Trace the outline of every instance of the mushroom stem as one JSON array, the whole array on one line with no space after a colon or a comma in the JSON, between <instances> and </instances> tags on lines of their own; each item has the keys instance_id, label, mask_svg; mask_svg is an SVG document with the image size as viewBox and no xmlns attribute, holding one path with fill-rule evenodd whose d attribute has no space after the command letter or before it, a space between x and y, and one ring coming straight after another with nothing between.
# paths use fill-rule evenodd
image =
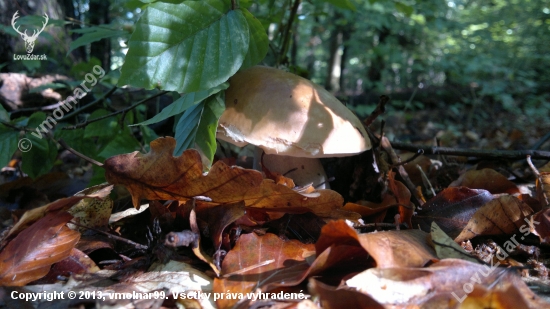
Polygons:
<instances>
[{"instance_id":1,"label":"mushroom stem","mask_svg":"<svg viewBox=\"0 0 550 309\"><path fill-rule=\"evenodd\" d=\"M315 187L321 185L316 189L328 189L330 188L327 181L327 177L323 167L319 159L315 158L308 158L284 156L280 155L266 154L264 157L263 162L270 171L280 173L287 177L292 179L297 186L303 186L311 184ZM263 150L256 146L254 158L254 168L260 170L261 170L260 161Z\"/></svg>"}]
</instances>

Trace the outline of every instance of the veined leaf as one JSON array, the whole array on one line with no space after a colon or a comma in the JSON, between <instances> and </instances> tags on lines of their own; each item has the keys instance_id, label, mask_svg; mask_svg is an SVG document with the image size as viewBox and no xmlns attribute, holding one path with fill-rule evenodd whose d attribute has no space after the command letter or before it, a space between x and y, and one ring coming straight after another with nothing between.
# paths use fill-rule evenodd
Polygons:
<instances>
[{"instance_id":1,"label":"veined leaf","mask_svg":"<svg viewBox=\"0 0 550 309\"><path fill-rule=\"evenodd\" d=\"M161 2L154 3L147 7L137 24L136 29L129 41L129 49L122 67L119 85L130 84L134 86L149 89L157 87L167 90L189 93L212 88L224 82L240 68L248 51L249 41L248 24L242 10L230 10L230 1L214 0L186 1L178 4Z\"/></svg>"},{"instance_id":2,"label":"veined leaf","mask_svg":"<svg viewBox=\"0 0 550 309\"><path fill-rule=\"evenodd\" d=\"M192 106L212 95L228 88L229 84L228 83L224 83L210 89L196 92L188 93L178 99L168 106L163 109L160 113L156 115L152 118L140 123L135 125L147 125L159 122L168 118L175 115L179 114L183 112Z\"/></svg>"},{"instance_id":3,"label":"veined leaf","mask_svg":"<svg viewBox=\"0 0 550 309\"><path fill-rule=\"evenodd\" d=\"M244 9L243 12L249 27L250 39L248 50L245 60L243 62L241 70L250 67L251 67L259 63L265 56L267 54L269 41L265 30L260 21L253 16L248 10Z\"/></svg>"}]
</instances>

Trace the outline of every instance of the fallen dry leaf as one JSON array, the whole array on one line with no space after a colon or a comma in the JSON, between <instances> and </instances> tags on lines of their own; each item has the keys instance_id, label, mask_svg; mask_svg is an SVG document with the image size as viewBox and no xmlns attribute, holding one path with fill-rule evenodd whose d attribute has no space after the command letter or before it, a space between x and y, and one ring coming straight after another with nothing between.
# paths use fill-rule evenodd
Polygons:
<instances>
[{"instance_id":1,"label":"fallen dry leaf","mask_svg":"<svg viewBox=\"0 0 550 309\"><path fill-rule=\"evenodd\" d=\"M113 206L113 202L109 196L113 186L106 183L91 187L74 195L77 196L85 196L85 198L81 200L70 208L68 211L74 217L73 221L82 226L75 227L81 232L85 232L88 228L96 228L106 226L109 222L109 220ZM71 225L68 226L72 228Z\"/></svg>"},{"instance_id":2,"label":"fallen dry leaf","mask_svg":"<svg viewBox=\"0 0 550 309\"><path fill-rule=\"evenodd\" d=\"M63 213L50 213L19 233L15 238L6 245L0 253L0 285L17 286L22 286L46 275L50 269L51 265L68 257L80 237L79 233L68 228L66 224L73 217L64 211Z\"/></svg>"},{"instance_id":3,"label":"fallen dry leaf","mask_svg":"<svg viewBox=\"0 0 550 309\"><path fill-rule=\"evenodd\" d=\"M413 222L413 227L419 226L422 231L430 231L432 222L436 222L445 233L451 237L455 237L460 233L477 210L486 203L494 198L487 190L481 190L471 189L464 187L454 187L445 189L438 194L423 205L422 209L418 209L417 215L412 218Z\"/></svg>"},{"instance_id":4,"label":"fallen dry leaf","mask_svg":"<svg viewBox=\"0 0 550 309\"><path fill-rule=\"evenodd\" d=\"M100 270L99 268L92 259L81 251L73 247L68 257L54 264L50 270L47 275L39 280L39 284L52 283L59 281L59 278L62 277L68 278L75 274L94 273Z\"/></svg>"},{"instance_id":5,"label":"fallen dry leaf","mask_svg":"<svg viewBox=\"0 0 550 309\"><path fill-rule=\"evenodd\" d=\"M341 246L345 245L351 248L356 247L361 248L373 258L376 262L377 267L381 268L402 266L405 267L420 267L432 260L438 260L434 250L428 245L427 240L428 234L419 230L386 231L364 234L358 234L354 229L350 227L342 220L330 222L323 227L321 235L315 246L318 257L328 248L334 245Z\"/></svg>"},{"instance_id":6,"label":"fallen dry leaf","mask_svg":"<svg viewBox=\"0 0 550 309\"><path fill-rule=\"evenodd\" d=\"M464 229L454 240L459 243L468 240L476 236L485 235L509 235L513 234L517 231L524 233L522 227L528 226L524 219L533 213L532 209L525 203L513 196L502 196L487 203L477 210Z\"/></svg>"},{"instance_id":7,"label":"fallen dry leaf","mask_svg":"<svg viewBox=\"0 0 550 309\"><path fill-rule=\"evenodd\" d=\"M136 152L115 156L106 160L104 165L106 178L109 183L124 185L132 195L134 207L138 208L141 199L156 200L187 200L196 196L207 196L217 203L230 203L239 201L250 188L259 186L263 179L261 172L228 166L220 160L214 164L207 176L202 176L203 168L199 153L195 150L191 149L184 151L180 157L172 157L176 142L174 138L166 137L154 140L150 144L150 152L146 154Z\"/></svg>"},{"instance_id":8,"label":"fallen dry leaf","mask_svg":"<svg viewBox=\"0 0 550 309\"><path fill-rule=\"evenodd\" d=\"M536 185L537 197L538 199L544 207L549 207L550 205L550 172L540 172L540 174L538 178L537 177Z\"/></svg>"},{"instance_id":9,"label":"fallen dry leaf","mask_svg":"<svg viewBox=\"0 0 550 309\"><path fill-rule=\"evenodd\" d=\"M369 296L361 293L357 291L345 288L338 288L330 286L312 278L310 278L308 286L312 294L316 295L319 297L322 308L325 309L353 308L362 309L382 309L385 308Z\"/></svg>"},{"instance_id":10,"label":"fallen dry leaf","mask_svg":"<svg viewBox=\"0 0 550 309\"><path fill-rule=\"evenodd\" d=\"M448 186L451 187L459 187L461 186L473 189L483 189L493 193L491 194L506 193L510 194L521 193L517 186L503 175L492 169L485 168L481 170L472 170L468 171L462 175L455 181Z\"/></svg>"},{"instance_id":11,"label":"fallen dry leaf","mask_svg":"<svg viewBox=\"0 0 550 309\"><path fill-rule=\"evenodd\" d=\"M523 299L528 303L530 308L540 308L542 301L530 291L527 286L516 273L503 268L478 264L458 259L444 259L425 268L371 268L346 281L346 285L357 289L384 305L403 306L408 304L425 305L431 304L436 297L448 306L452 302L469 298L469 293L473 292L475 283L487 286L494 284L498 288L502 287L506 288L510 284L514 285L522 294Z\"/></svg>"},{"instance_id":12,"label":"fallen dry leaf","mask_svg":"<svg viewBox=\"0 0 550 309\"><path fill-rule=\"evenodd\" d=\"M222 264L222 279L216 278L214 282L214 293L238 293L242 293L244 301L248 301L247 294L252 292L259 288L263 291L268 291L279 286L290 286L295 285L302 281L310 266L305 260L314 254L314 246L303 244L295 240L284 241L275 235L268 233L262 236L251 233L241 235L235 246L227 255ZM218 299L216 303L219 308L229 308L236 304L240 299L236 297L232 299Z\"/></svg>"},{"instance_id":13,"label":"fallen dry leaf","mask_svg":"<svg viewBox=\"0 0 550 309\"><path fill-rule=\"evenodd\" d=\"M431 261L437 260L436 252L428 245L427 240L428 234L420 230L402 230L400 231L386 231L364 234L359 234L359 239L362 246L372 257L376 262L377 268L400 267L420 267L425 265Z\"/></svg>"},{"instance_id":14,"label":"fallen dry leaf","mask_svg":"<svg viewBox=\"0 0 550 309\"><path fill-rule=\"evenodd\" d=\"M202 176L202 164L199 153L192 149L186 151L179 157L172 156L176 141L170 137L156 139L151 142L150 153L142 154L138 152L111 157L105 161L106 179L113 184L123 184L131 194L134 205L137 208L141 199L158 200L177 200L184 201L197 196L205 196L211 199L212 203L226 204L244 201L246 207L262 208L271 212L278 212L280 217L285 213L297 213L312 212L323 217L335 218L358 219L359 215L351 212L343 211L343 197L335 191L327 190L317 190L315 197L303 195L286 186L277 184L269 179L263 179L261 172L235 167L230 167L220 161L216 162L206 176Z\"/></svg>"}]
</instances>

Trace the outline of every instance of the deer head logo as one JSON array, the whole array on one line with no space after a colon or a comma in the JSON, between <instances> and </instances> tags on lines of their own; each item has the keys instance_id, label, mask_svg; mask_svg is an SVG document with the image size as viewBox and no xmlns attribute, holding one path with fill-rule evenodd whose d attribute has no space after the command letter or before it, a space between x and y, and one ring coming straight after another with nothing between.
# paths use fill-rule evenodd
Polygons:
<instances>
[{"instance_id":1,"label":"deer head logo","mask_svg":"<svg viewBox=\"0 0 550 309\"><path fill-rule=\"evenodd\" d=\"M34 48L35 42L39 34L43 31L47 24L49 19L48 15L46 13L44 14L45 22L44 22L42 27L39 31L33 30L33 34L31 36L27 35L26 30L24 32L20 32L19 29L19 25L16 29L15 22L18 17L19 19L18 12L17 10L16 12L13 16L11 23L12 26L15 31L20 34L23 39L25 43L25 46L27 53L32 53L32 52Z\"/></svg>"}]
</instances>

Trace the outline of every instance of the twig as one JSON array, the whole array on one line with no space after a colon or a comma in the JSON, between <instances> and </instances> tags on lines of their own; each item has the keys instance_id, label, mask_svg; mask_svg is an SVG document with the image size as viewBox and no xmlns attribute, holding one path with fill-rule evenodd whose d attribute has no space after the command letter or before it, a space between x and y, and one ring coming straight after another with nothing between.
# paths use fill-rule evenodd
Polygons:
<instances>
[{"instance_id":1,"label":"twig","mask_svg":"<svg viewBox=\"0 0 550 309\"><path fill-rule=\"evenodd\" d=\"M540 174L538 170L534 165L531 160L531 156L529 155L527 155L526 158L528 164L533 172L536 176L536 177L540 177Z\"/></svg>"},{"instance_id":2,"label":"twig","mask_svg":"<svg viewBox=\"0 0 550 309\"><path fill-rule=\"evenodd\" d=\"M404 165L412 161L421 155L425 153L424 152L421 148L420 150L410 158L405 161L396 163L397 164L392 164L390 168L393 168L402 165Z\"/></svg>"},{"instance_id":3,"label":"twig","mask_svg":"<svg viewBox=\"0 0 550 309\"><path fill-rule=\"evenodd\" d=\"M79 152L75 150L67 144L64 140L60 138L60 139L56 141L64 148L70 152L86 161L91 163L102 168L103 164Z\"/></svg>"},{"instance_id":4,"label":"twig","mask_svg":"<svg viewBox=\"0 0 550 309\"><path fill-rule=\"evenodd\" d=\"M281 64L281 60L285 57L288 50L290 39L290 31L297 13L297 11L301 2L301 0L295 0L291 10L288 23L283 36L283 39L280 52L278 56L277 65Z\"/></svg>"},{"instance_id":5,"label":"twig","mask_svg":"<svg viewBox=\"0 0 550 309\"><path fill-rule=\"evenodd\" d=\"M79 227L88 229L104 235L108 237L109 238L123 242L133 246L137 249L147 250L148 246L137 243L127 239L93 228L81 225L82 224L75 223L74 221L70 221L67 223L73 224Z\"/></svg>"},{"instance_id":6,"label":"twig","mask_svg":"<svg viewBox=\"0 0 550 309\"><path fill-rule=\"evenodd\" d=\"M455 155L456 156L469 156L483 158L494 158L492 159L500 158L518 160L523 160L528 154L534 159L550 159L550 151L528 150L489 150L467 149L462 149L446 147L437 147L422 145L417 145L392 141L391 145L396 149L412 151L416 152L421 149L427 154Z\"/></svg>"},{"instance_id":7,"label":"twig","mask_svg":"<svg viewBox=\"0 0 550 309\"><path fill-rule=\"evenodd\" d=\"M363 121L364 126L367 127L371 125L372 123L377 117L385 112L385 105L389 102L390 98L388 96L382 95L381 95L377 106L374 111L372 111L370 115Z\"/></svg>"},{"instance_id":8,"label":"twig","mask_svg":"<svg viewBox=\"0 0 550 309\"><path fill-rule=\"evenodd\" d=\"M59 120L60 122L66 120L83 111L97 104L102 102L113 93L117 90L117 86L113 86L111 89L97 99L86 105L78 109L76 109L70 113L66 115L61 119Z\"/></svg>"},{"instance_id":9,"label":"twig","mask_svg":"<svg viewBox=\"0 0 550 309\"><path fill-rule=\"evenodd\" d=\"M536 150L540 148L546 141L550 140L550 132L549 132L539 140L533 145L532 149Z\"/></svg>"},{"instance_id":10,"label":"twig","mask_svg":"<svg viewBox=\"0 0 550 309\"><path fill-rule=\"evenodd\" d=\"M435 190L434 190L432 185L428 178L419 164L416 165L420 172L425 185L427 184L427 185L431 191L432 195L432 196L436 196Z\"/></svg>"},{"instance_id":11,"label":"twig","mask_svg":"<svg viewBox=\"0 0 550 309\"><path fill-rule=\"evenodd\" d=\"M418 195L416 188L410 179L408 175L403 166L397 166L398 171L405 183L411 194L416 200L418 206L422 206L424 203L422 199ZM380 146L387 152L391 159L393 164L399 163L399 158L393 149L391 144L387 138L387 137L383 136L380 140Z\"/></svg>"},{"instance_id":12,"label":"twig","mask_svg":"<svg viewBox=\"0 0 550 309\"><path fill-rule=\"evenodd\" d=\"M156 94L142 100L124 109L114 112L110 114L99 117L94 119L88 120L82 123L76 125L74 126L61 128L64 130L72 130L80 128L85 127L91 123L96 122L100 120L114 116L119 114L124 113L152 99L165 94L169 92L167 91L163 91Z\"/></svg>"},{"instance_id":13,"label":"twig","mask_svg":"<svg viewBox=\"0 0 550 309\"><path fill-rule=\"evenodd\" d=\"M231 10L235 10L236 9L236 5L235 0L231 0Z\"/></svg>"}]
</instances>

